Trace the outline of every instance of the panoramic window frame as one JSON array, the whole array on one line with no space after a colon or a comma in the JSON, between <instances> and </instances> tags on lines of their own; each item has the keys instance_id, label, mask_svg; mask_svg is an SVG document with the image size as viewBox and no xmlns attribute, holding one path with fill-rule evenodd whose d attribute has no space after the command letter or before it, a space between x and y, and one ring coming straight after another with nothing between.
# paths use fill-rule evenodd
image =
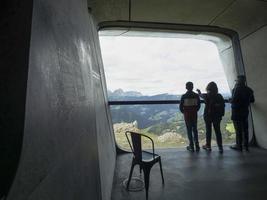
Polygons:
<instances>
[{"instance_id":1,"label":"panoramic window frame","mask_svg":"<svg viewBox=\"0 0 267 200\"><path fill-rule=\"evenodd\" d=\"M158 23L144 22L117 21L113 22L110 22L103 22L99 24L99 32L104 31L116 31L123 31L124 34L130 31L150 31L155 33L160 32L171 32L175 31L185 34L202 34L213 35L213 34L217 37L221 35L230 39L231 45L229 48L232 48L233 53L232 62L232 66L228 69L224 70L233 77L231 81L228 80L233 87L234 83L234 77L241 74L245 74L241 50L240 51L240 46L238 34L232 30L218 27L210 26L189 25L179 24ZM128 105L161 104L178 104L181 102L178 100L159 100L155 101L108 101L109 106L116 105ZM124 149L123 149L118 145L116 139L115 141L118 150L123 151L129 151ZM250 131L250 141L253 134L253 127ZM253 124L252 123L251 113L250 115L249 123ZM113 130L112 123L111 123L111 127Z\"/></svg>"}]
</instances>

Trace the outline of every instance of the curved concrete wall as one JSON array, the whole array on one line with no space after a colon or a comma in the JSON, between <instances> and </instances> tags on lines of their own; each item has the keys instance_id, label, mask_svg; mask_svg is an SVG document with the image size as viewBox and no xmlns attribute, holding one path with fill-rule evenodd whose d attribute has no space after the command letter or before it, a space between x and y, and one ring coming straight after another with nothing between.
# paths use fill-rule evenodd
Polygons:
<instances>
[{"instance_id":1,"label":"curved concrete wall","mask_svg":"<svg viewBox=\"0 0 267 200\"><path fill-rule=\"evenodd\" d=\"M256 138L258 144L262 147L267 148L267 98L267 78L266 80L267 72L267 49L266 51L267 43L267 25L254 32L245 38L241 40L241 46L242 44L244 62L247 76L247 81L249 86L250 86L254 89L256 101L252 106L253 119Z\"/></svg>"},{"instance_id":2,"label":"curved concrete wall","mask_svg":"<svg viewBox=\"0 0 267 200\"><path fill-rule=\"evenodd\" d=\"M114 141L107 115L107 103L105 95L105 86L103 82L103 72L96 28L91 15L88 15L87 4L86 0L34 0L32 23L26 103L26 110L23 146L18 170L7 200L42 199L57 200L62 199L67 200L80 199L110 199L115 161L115 148Z\"/></svg>"},{"instance_id":3,"label":"curved concrete wall","mask_svg":"<svg viewBox=\"0 0 267 200\"><path fill-rule=\"evenodd\" d=\"M100 44L97 31L95 28L91 28L91 34L94 39L93 41L94 45L93 52L93 56L96 70L93 70L93 75L92 77L94 89L94 102L96 122L98 151L99 157L100 176L101 184L102 199L106 200L110 199L113 181L114 170L115 166L115 158L116 154L115 147L115 140L112 127L113 125L112 121L111 121L108 103L107 94L106 82L104 72L102 59L101 55ZM95 23L92 17L90 17L90 27L96 27Z\"/></svg>"}]
</instances>

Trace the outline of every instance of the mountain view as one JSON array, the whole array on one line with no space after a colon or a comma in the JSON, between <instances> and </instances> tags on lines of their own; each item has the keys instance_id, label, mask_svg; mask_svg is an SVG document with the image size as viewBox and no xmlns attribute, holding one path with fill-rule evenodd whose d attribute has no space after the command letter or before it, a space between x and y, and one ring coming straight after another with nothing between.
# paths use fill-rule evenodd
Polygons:
<instances>
[{"instance_id":1,"label":"mountain view","mask_svg":"<svg viewBox=\"0 0 267 200\"><path fill-rule=\"evenodd\" d=\"M155 148L172 148L186 146L187 144L187 135L183 115L179 110L179 105L171 104L160 104L156 105L114 105L110 106L114 130L117 143L123 148L129 148L129 146L124 133L128 130L136 131L150 136L155 141ZM180 100L181 95L161 94L150 96L143 95L137 91L124 91L121 89L117 89L118 90L108 92L109 101L115 101L162 100ZM235 138L234 130L232 122L230 118L230 105L226 103L225 111L225 115L222 120L221 127L224 143L233 143ZM199 139L201 144L205 144L205 124L203 118L204 105L203 103L198 113L198 123ZM143 147L150 148L148 141L144 141ZM213 136L212 145L216 144L215 135L214 133ZM223 94L224 97L228 99L227 95Z\"/></svg>"}]
</instances>

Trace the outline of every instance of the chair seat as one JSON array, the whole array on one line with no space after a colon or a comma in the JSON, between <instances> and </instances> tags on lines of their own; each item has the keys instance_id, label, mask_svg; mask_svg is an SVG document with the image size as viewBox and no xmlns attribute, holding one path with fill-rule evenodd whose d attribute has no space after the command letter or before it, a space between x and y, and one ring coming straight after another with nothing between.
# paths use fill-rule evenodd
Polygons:
<instances>
[{"instance_id":1,"label":"chair seat","mask_svg":"<svg viewBox=\"0 0 267 200\"><path fill-rule=\"evenodd\" d=\"M153 158L153 153L145 151L142 151L142 161L145 162L151 162L153 160L157 160L160 156L156 154L155 153Z\"/></svg>"}]
</instances>

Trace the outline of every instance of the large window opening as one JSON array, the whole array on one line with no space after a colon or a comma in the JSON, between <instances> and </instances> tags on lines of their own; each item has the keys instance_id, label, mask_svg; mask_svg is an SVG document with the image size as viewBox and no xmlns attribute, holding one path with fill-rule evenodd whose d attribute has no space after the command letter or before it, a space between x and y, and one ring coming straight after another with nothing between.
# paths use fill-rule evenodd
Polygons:
<instances>
[{"instance_id":1,"label":"large window opening","mask_svg":"<svg viewBox=\"0 0 267 200\"><path fill-rule=\"evenodd\" d=\"M181 95L186 92L185 85L188 80L194 82L194 90L199 89L204 93L207 85L210 81L216 82L220 92L227 100L230 96L230 90L219 53L218 47L214 42L203 39L197 39L189 34L172 34L164 32L151 34L151 32L139 31L123 31L119 32L102 31L100 34L100 41L108 92L108 96L115 137L118 146L125 149L129 148L125 135L125 131L130 130L140 132L149 136L154 140L156 148L173 148L186 146L188 142L186 130L183 115L179 110L179 102ZM221 127L224 144L234 143L235 138L234 131L232 122L230 118L230 105L226 102L225 115L222 120ZM203 117L204 103L198 113L198 128L200 141L201 145L205 143L205 125ZM215 145L217 141L213 133L212 144Z\"/></svg>"}]
</instances>

